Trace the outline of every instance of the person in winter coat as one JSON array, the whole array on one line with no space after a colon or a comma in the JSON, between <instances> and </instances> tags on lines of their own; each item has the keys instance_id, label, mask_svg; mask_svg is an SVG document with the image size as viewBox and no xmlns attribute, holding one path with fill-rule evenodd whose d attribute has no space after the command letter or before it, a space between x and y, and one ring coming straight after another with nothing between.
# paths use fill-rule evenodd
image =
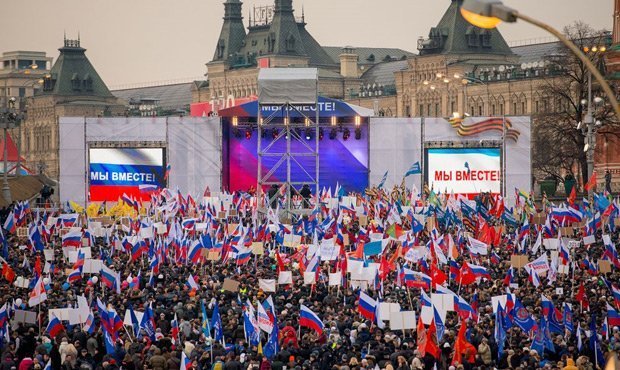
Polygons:
<instances>
[{"instance_id":1,"label":"person in winter coat","mask_svg":"<svg viewBox=\"0 0 620 370\"><path fill-rule=\"evenodd\" d=\"M155 370L168 370L167 361L165 357L161 355L161 350L158 348L154 347L153 351L154 355L151 357L149 361L152 369Z\"/></svg>"},{"instance_id":2,"label":"person in winter coat","mask_svg":"<svg viewBox=\"0 0 620 370\"><path fill-rule=\"evenodd\" d=\"M482 360L485 365L490 365L492 361L492 357L491 348L488 343L488 340L485 338L483 338L482 341L478 347L478 353L480 356Z\"/></svg>"}]
</instances>

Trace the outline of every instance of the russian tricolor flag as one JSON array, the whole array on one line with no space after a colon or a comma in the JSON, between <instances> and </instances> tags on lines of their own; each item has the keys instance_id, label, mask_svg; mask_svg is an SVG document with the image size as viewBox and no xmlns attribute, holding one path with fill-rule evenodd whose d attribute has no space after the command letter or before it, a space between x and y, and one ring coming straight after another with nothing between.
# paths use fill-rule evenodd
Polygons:
<instances>
[{"instance_id":1,"label":"russian tricolor flag","mask_svg":"<svg viewBox=\"0 0 620 370\"><path fill-rule=\"evenodd\" d=\"M62 332L66 330L58 318L53 314L51 314L51 319L45 331L49 334L52 339Z\"/></svg>"},{"instance_id":2,"label":"russian tricolor flag","mask_svg":"<svg viewBox=\"0 0 620 370\"><path fill-rule=\"evenodd\" d=\"M193 291L196 291L200 288L199 287L194 278L192 275L190 275L187 280L186 285L187 286Z\"/></svg>"},{"instance_id":3,"label":"russian tricolor flag","mask_svg":"<svg viewBox=\"0 0 620 370\"><path fill-rule=\"evenodd\" d=\"M429 276L425 274L420 272L414 271L404 268L404 274L403 281L407 287L416 287L420 288L429 289L433 280Z\"/></svg>"},{"instance_id":4,"label":"russian tricolor flag","mask_svg":"<svg viewBox=\"0 0 620 370\"><path fill-rule=\"evenodd\" d=\"M202 256L202 251L203 247L199 240L195 240L190 247L188 255L188 259L194 263L198 263L200 260Z\"/></svg>"},{"instance_id":5,"label":"russian tricolor flag","mask_svg":"<svg viewBox=\"0 0 620 370\"><path fill-rule=\"evenodd\" d=\"M322 334L324 328L324 324L316 314L302 303L300 312L299 325L310 328L316 331L319 336Z\"/></svg>"},{"instance_id":6,"label":"russian tricolor flag","mask_svg":"<svg viewBox=\"0 0 620 370\"><path fill-rule=\"evenodd\" d=\"M611 306L607 303L607 315L608 323L611 327L616 326L620 327L620 314Z\"/></svg>"},{"instance_id":7,"label":"russian tricolor flag","mask_svg":"<svg viewBox=\"0 0 620 370\"><path fill-rule=\"evenodd\" d=\"M70 246L75 247L77 248L81 246L82 233L81 230L70 230L62 236L62 246L65 247Z\"/></svg>"},{"instance_id":8,"label":"russian tricolor flag","mask_svg":"<svg viewBox=\"0 0 620 370\"><path fill-rule=\"evenodd\" d=\"M359 301L358 308L360 314L364 317L374 322L375 320L375 315L377 303L375 300L362 291L360 291Z\"/></svg>"},{"instance_id":9,"label":"russian tricolor flag","mask_svg":"<svg viewBox=\"0 0 620 370\"><path fill-rule=\"evenodd\" d=\"M476 265L469 263L468 265L472 273L477 277L485 278L491 281L491 277L487 270L484 267Z\"/></svg>"}]
</instances>

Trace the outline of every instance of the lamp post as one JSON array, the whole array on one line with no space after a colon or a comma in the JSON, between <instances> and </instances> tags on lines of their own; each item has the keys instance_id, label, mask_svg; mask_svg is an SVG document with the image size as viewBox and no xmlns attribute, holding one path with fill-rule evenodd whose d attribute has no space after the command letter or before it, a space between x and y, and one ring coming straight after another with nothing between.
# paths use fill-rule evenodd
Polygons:
<instances>
[{"instance_id":1,"label":"lamp post","mask_svg":"<svg viewBox=\"0 0 620 370\"><path fill-rule=\"evenodd\" d=\"M577 56L599 83L607 96L612 107L617 117L620 118L620 107L614 93L599 71L588 58L581 52L577 46L565 37L562 33L550 26L542 22L521 13L516 10L504 5L501 0L465 0L461 8L461 13L466 20L472 24L478 27L489 29L497 27L503 21L513 23L520 19L524 21L547 31L556 37Z\"/></svg>"},{"instance_id":2,"label":"lamp post","mask_svg":"<svg viewBox=\"0 0 620 370\"><path fill-rule=\"evenodd\" d=\"M3 108L0 114L0 126L4 132L4 151L3 149L4 165L2 191L2 196L8 204L12 202L11 192L8 182L8 147L7 143L8 135L8 129L15 128L21 117L16 112L15 105L16 99L13 97L9 99L7 108Z\"/></svg>"}]
</instances>

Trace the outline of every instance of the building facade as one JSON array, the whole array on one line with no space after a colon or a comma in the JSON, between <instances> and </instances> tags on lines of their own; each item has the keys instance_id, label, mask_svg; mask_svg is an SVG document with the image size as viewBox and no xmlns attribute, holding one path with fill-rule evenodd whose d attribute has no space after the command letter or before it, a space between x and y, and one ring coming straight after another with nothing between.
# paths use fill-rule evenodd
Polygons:
<instances>
[{"instance_id":1,"label":"building facade","mask_svg":"<svg viewBox=\"0 0 620 370\"><path fill-rule=\"evenodd\" d=\"M3 52L0 58L0 108L6 106L8 99L15 98L17 105L23 107L26 98L34 96L35 92L41 90L43 79L50 71L53 58L47 57L45 52L31 51L11 51L9 52Z\"/></svg>"},{"instance_id":2,"label":"building facade","mask_svg":"<svg viewBox=\"0 0 620 370\"><path fill-rule=\"evenodd\" d=\"M381 48L322 47L307 30L305 16L295 17L292 0L275 0L274 6L254 8L250 13L247 30L243 22L242 2L238 0L227 0L224 4L225 13L221 31L212 60L207 63L207 80L194 84L192 91L192 103L209 102L209 109L215 110L233 105L256 96L258 72L260 68L291 67L316 67L319 72L319 93L323 96L342 99L348 96L358 96L364 80L363 75L375 65L405 59L414 54L399 49ZM379 87L375 85L374 90L379 91Z\"/></svg>"},{"instance_id":3,"label":"building facade","mask_svg":"<svg viewBox=\"0 0 620 370\"><path fill-rule=\"evenodd\" d=\"M29 98L26 105L27 111L27 118L13 136L20 138L19 143L21 151L26 161L25 166L36 173L44 174L53 179L59 179L59 131L58 127L59 117L68 116L89 116L94 117L101 116L124 115L126 111L125 104L111 94L106 85L88 59L85 54L86 49L80 47L80 40L72 40L64 39L64 45L59 50L59 56L51 69L43 78L41 89L33 97Z\"/></svg>"}]
</instances>

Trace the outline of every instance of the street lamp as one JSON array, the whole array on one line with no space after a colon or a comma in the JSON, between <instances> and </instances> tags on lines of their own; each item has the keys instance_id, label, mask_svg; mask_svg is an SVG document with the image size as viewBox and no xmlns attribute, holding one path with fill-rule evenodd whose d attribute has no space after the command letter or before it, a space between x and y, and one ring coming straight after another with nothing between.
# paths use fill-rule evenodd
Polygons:
<instances>
[{"instance_id":1,"label":"street lamp","mask_svg":"<svg viewBox=\"0 0 620 370\"><path fill-rule=\"evenodd\" d=\"M20 115L16 112L15 105L16 99L13 97L9 99L8 108L5 108L0 111L0 126L4 131L4 150L3 154L4 160L4 168L2 190L2 196L8 204L12 202L11 192L8 182L8 144L7 146L8 135L7 130L15 127L21 119Z\"/></svg>"},{"instance_id":2,"label":"street lamp","mask_svg":"<svg viewBox=\"0 0 620 370\"><path fill-rule=\"evenodd\" d=\"M465 0L461 8L461 13L466 20L475 26L488 29L497 27L503 21L513 23L520 19L524 21L547 31L555 36L575 54L594 76L601 86L608 98L616 115L620 120L620 108L614 93L599 71L585 55L569 40L560 32L548 25L542 22L520 13L516 10L504 5L501 0Z\"/></svg>"}]
</instances>

